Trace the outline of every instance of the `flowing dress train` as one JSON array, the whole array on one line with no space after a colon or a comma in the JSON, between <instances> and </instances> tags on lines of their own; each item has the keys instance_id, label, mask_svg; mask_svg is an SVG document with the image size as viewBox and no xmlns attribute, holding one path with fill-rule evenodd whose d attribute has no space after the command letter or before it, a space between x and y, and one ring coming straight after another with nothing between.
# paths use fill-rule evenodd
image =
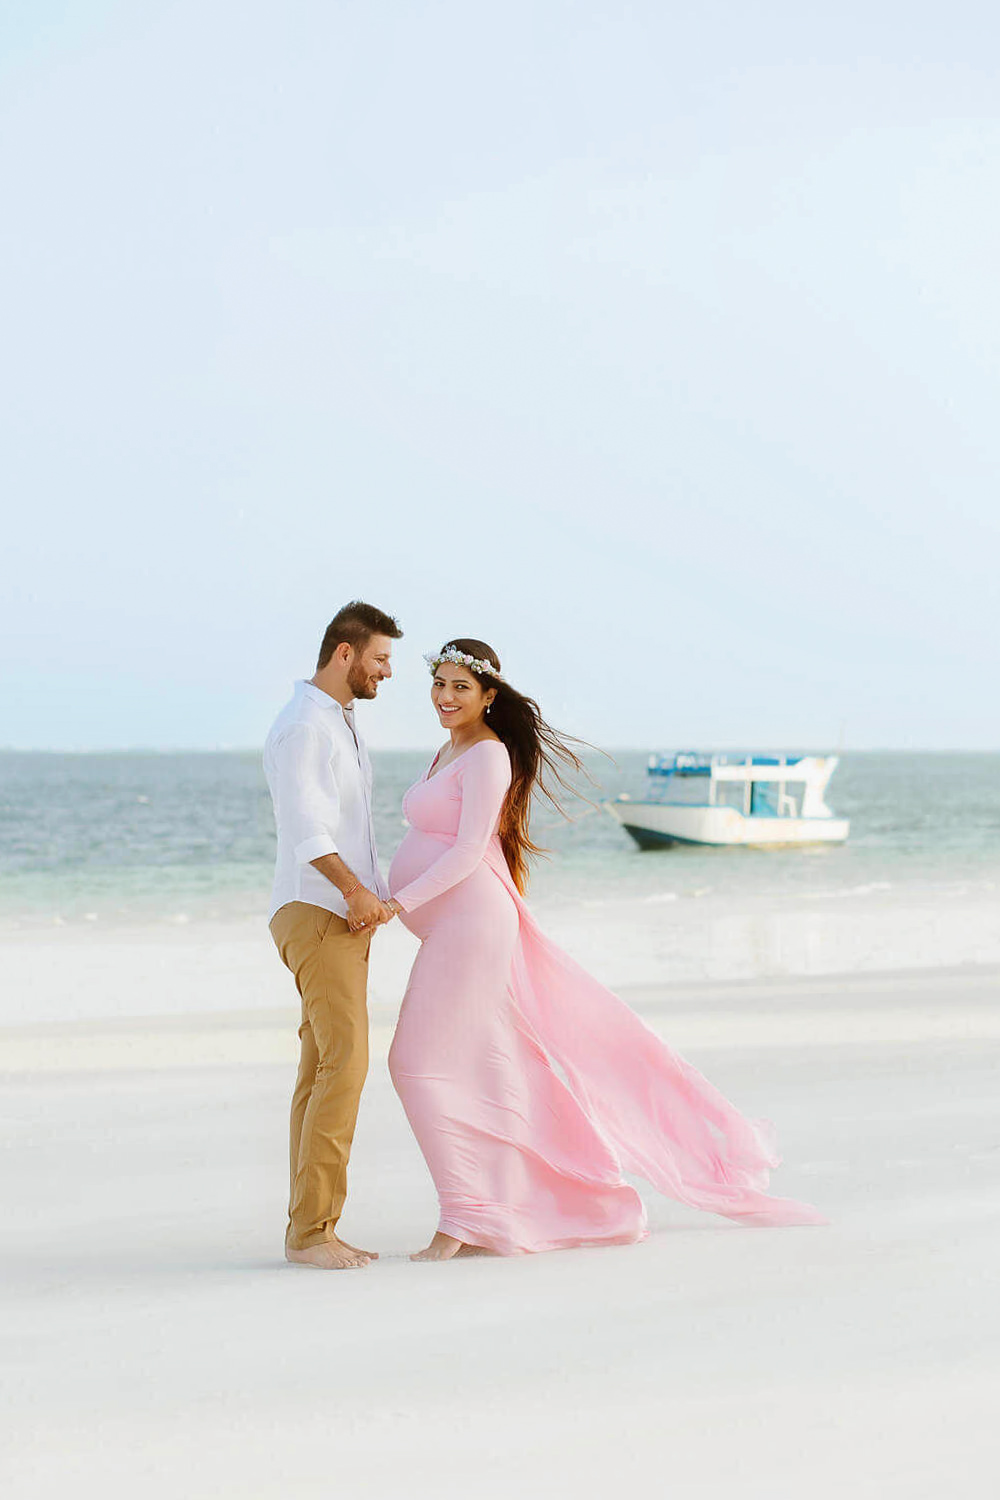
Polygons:
<instances>
[{"instance_id":1,"label":"flowing dress train","mask_svg":"<svg viewBox=\"0 0 1000 1500\"><path fill-rule=\"evenodd\" d=\"M647 1233L643 1201L621 1174L633 1172L678 1201L753 1225L825 1224L816 1208L766 1193L769 1169L778 1164L770 1122L746 1120L702 1075L662 1041L636 1014L543 935L513 883L497 835L498 817L511 777L508 753L498 740L486 739L408 789L402 807L410 827L391 865L389 883L407 926L420 940L390 1053L390 1073L439 1193L441 1232L506 1255L586 1244L635 1242Z\"/></svg>"}]
</instances>

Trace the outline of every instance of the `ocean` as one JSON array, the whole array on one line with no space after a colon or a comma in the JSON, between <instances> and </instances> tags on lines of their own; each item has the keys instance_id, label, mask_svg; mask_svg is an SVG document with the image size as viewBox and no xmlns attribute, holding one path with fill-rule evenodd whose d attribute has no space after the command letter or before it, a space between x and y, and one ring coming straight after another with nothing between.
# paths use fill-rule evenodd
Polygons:
<instances>
[{"instance_id":1,"label":"ocean","mask_svg":"<svg viewBox=\"0 0 1000 1500\"><path fill-rule=\"evenodd\" d=\"M675 973L724 976L830 967L899 967L1000 961L1000 753L845 753L828 791L829 805L852 820L851 837L845 846L780 850L675 848L642 853L595 802L621 791L642 795L647 751L630 750L590 761L599 785L587 801L573 800L570 823L540 804L532 833L550 852L535 868L528 897L541 916L592 951L594 928L605 926L629 978L649 978L671 963ZM259 756L253 752L75 754L4 752L0 754L0 930L145 927L264 920L275 844L270 804ZM378 847L385 869L402 835L401 794L426 766L427 752L373 752Z\"/></svg>"}]
</instances>

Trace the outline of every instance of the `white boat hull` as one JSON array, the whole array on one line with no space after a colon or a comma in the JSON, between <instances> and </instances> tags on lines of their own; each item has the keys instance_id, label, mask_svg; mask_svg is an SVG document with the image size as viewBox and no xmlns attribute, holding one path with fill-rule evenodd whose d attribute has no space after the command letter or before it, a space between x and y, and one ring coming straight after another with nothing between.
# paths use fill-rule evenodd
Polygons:
<instances>
[{"instance_id":1,"label":"white boat hull","mask_svg":"<svg viewBox=\"0 0 1000 1500\"><path fill-rule=\"evenodd\" d=\"M718 846L778 846L845 842L849 833L849 820L833 817L774 817L748 816L729 806L703 806L622 800L604 803L605 808L642 848L652 848L676 843Z\"/></svg>"}]
</instances>

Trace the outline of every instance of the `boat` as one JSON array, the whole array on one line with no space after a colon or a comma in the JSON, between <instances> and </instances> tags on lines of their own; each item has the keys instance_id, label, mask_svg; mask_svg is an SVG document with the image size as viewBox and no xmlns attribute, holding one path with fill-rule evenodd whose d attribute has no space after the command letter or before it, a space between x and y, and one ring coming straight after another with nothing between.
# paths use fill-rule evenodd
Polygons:
<instances>
[{"instance_id":1,"label":"boat","mask_svg":"<svg viewBox=\"0 0 1000 1500\"><path fill-rule=\"evenodd\" d=\"M679 844L718 846L774 847L843 842L849 837L849 820L835 816L825 801L826 789L840 759L836 756L733 756L687 752L649 757L647 796L636 799L625 793L601 804L643 850Z\"/></svg>"}]
</instances>

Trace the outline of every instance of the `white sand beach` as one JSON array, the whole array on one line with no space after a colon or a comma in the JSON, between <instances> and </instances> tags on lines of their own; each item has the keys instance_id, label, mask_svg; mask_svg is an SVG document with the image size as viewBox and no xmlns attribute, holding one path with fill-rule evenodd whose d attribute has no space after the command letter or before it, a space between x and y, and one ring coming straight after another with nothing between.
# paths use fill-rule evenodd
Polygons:
<instances>
[{"instance_id":1,"label":"white sand beach","mask_svg":"<svg viewBox=\"0 0 1000 1500\"><path fill-rule=\"evenodd\" d=\"M393 1015L389 981L407 955L386 949L373 977L373 1059L356 1141L344 1236L382 1253L368 1271L322 1275L281 1261L286 1111L296 1048L290 983L259 930L207 934L21 935L4 943L13 1019L0 1036L4 1134L3 1390L7 1422L0 1472L11 1500L78 1494L251 1500L350 1492L362 1496L599 1496L636 1486L691 1499L986 1497L995 1493L993 1420L999 1399L1000 1144L998 971L991 967L635 986L622 993L747 1112L775 1120L785 1158L774 1190L818 1203L832 1221L823 1229L743 1230L647 1193L653 1234L643 1245L503 1260L482 1255L435 1267L407 1261L434 1226L434 1193L385 1072ZM232 1009L218 1009L222 974Z\"/></svg>"}]
</instances>

